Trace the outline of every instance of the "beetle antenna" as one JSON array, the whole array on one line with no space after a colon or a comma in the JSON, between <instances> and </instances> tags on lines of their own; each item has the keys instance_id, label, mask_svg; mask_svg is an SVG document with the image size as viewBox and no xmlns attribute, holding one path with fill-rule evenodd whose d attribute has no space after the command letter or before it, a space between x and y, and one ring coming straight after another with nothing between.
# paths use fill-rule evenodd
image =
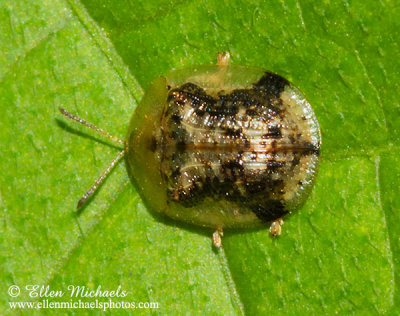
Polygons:
<instances>
[{"instance_id":1,"label":"beetle antenna","mask_svg":"<svg viewBox=\"0 0 400 316\"><path fill-rule=\"evenodd\" d=\"M93 193L96 191L107 176L118 162L118 161L122 159L125 153L125 149L123 149L111 163L107 168L95 182L92 186L82 197L79 201L77 205L77 209L79 210Z\"/></svg>"},{"instance_id":2,"label":"beetle antenna","mask_svg":"<svg viewBox=\"0 0 400 316\"><path fill-rule=\"evenodd\" d=\"M107 176L111 171L116 164L124 157L126 151L124 148L111 163L107 168L95 182L92 186L82 197L79 201L77 205L77 209L79 210L89 198L96 191ZM125 142L89 122L74 115L70 113L64 109L60 107L59 110L64 116L92 129L101 134L122 145L125 145Z\"/></svg>"},{"instance_id":3,"label":"beetle antenna","mask_svg":"<svg viewBox=\"0 0 400 316\"><path fill-rule=\"evenodd\" d=\"M76 116L70 113L64 109L60 107L59 106L59 110L64 116L92 129L101 134L120 144L124 145L125 144L124 141L112 135L100 128L87 121Z\"/></svg>"}]
</instances>

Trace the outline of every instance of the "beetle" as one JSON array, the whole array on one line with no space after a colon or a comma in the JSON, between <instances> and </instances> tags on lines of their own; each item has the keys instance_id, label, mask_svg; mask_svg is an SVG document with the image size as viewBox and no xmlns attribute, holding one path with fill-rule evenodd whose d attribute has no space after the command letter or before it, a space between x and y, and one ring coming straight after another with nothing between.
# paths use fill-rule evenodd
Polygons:
<instances>
[{"instance_id":1,"label":"beetle","mask_svg":"<svg viewBox=\"0 0 400 316\"><path fill-rule=\"evenodd\" d=\"M277 235L281 234L282 217L295 210L305 201L311 190L319 167L321 136L319 125L311 106L300 91L283 77L260 68L228 64L229 53L219 53L217 65L202 65L170 70L166 77L159 77L150 84L132 117L124 141L61 108L62 114L108 137L124 147L110 165L78 203L78 210L96 190L120 159L126 157L128 169L144 202L152 209L176 220L215 229L212 239L215 247L220 248L224 228L260 227L271 221L270 234Z\"/></svg>"}]
</instances>

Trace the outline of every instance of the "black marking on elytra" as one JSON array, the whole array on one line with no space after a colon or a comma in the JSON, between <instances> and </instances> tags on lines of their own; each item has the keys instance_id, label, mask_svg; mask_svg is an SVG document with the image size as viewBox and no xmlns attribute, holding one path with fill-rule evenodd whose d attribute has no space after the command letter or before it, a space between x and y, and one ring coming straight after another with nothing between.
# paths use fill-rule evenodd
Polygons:
<instances>
[{"instance_id":1,"label":"black marking on elytra","mask_svg":"<svg viewBox=\"0 0 400 316\"><path fill-rule=\"evenodd\" d=\"M270 160L266 162L267 169L271 172L274 172L281 168L286 164L282 161Z\"/></svg>"},{"instance_id":2,"label":"black marking on elytra","mask_svg":"<svg viewBox=\"0 0 400 316\"><path fill-rule=\"evenodd\" d=\"M202 117L203 117L206 112L204 110L200 109L196 109L195 113L196 113L197 116Z\"/></svg>"},{"instance_id":3,"label":"black marking on elytra","mask_svg":"<svg viewBox=\"0 0 400 316\"><path fill-rule=\"evenodd\" d=\"M216 99L216 104L215 111L218 111L225 114L226 115L236 115L238 112L238 107L234 99L233 99L231 94L227 94L229 95L219 95L219 99Z\"/></svg>"},{"instance_id":4,"label":"black marking on elytra","mask_svg":"<svg viewBox=\"0 0 400 316\"><path fill-rule=\"evenodd\" d=\"M156 151L157 147L157 141L155 137L153 137L155 136L151 137L150 147L150 151L154 153Z\"/></svg>"},{"instance_id":5,"label":"black marking on elytra","mask_svg":"<svg viewBox=\"0 0 400 316\"><path fill-rule=\"evenodd\" d=\"M243 173L243 167L239 162L239 160L235 159L233 160L229 160L221 164L221 173L223 174L224 178L224 182L225 182L229 181L234 182L241 177L242 177Z\"/></svg>"},{"instance_id":6,"label":"black marking on elytra","mask_svg":"<svg viewBox=\"0 0 400 316\"><path fill-rule=\"evenodd\" d=\"M319 147L313 146L314 147L312 153L314 153L316 155L320 155L320 149L318 148Z\"/></svg>"},{"instance_id":7,"label":"black marking on elytra","mask_svg":"<svg viewBox=\"0 0 400 316\"><path fill-rule=\"evenodd\" d=\"M283 105L283 100L281 98L277 98L275 99L274 100L274 105L280 107ZM282 112L283 114L285 113L283 112Z\"/></svg>"},{"instance_id":8,"label":"black marking on elytra","mask_svg":"<svg viewBox=\"0 0 400 316\"><path fill-rule=\"evenodd\" d=\"M179 133L175 130L171 130L173 131L170 131L169 136L171 139L177 139L179 137Z\"/></svg>"},{"instance_id":9,"label":"black marking on elytra","mask_svg":"<svg viewBox=\"0 0 400 316\"><path fill-rule=\"evenodd\" d=\"M175 123L180 124L181 120L181 116L176 113L174 113L171 117L171 118Z\"/></svg>"},{"instance_id":10,"label":"black marking on elytra","mask_svg":"<svg viewBox=\"0 0 400 316\"><path fill-rule=\"evenodd\" d=\"M176 90L178 90L181 92L185 92L190 93L196 95L206 95L204 89L197 85L189 82L184 84Z\"/></svg>"},{"instance_id":11,"label":"black marking on elytra","mask_svg":"<svg viewBox=\"0 0 400 316\"><path fill-rule=\"evenodd\" d=\"M277 219L283 216L288 213L285 209L284 204L279 200L275 199L272 199L268 200L262 204L255 205L252 209L253 211L259 219L265 222L269 222Z\"/></svg>"},{"instance_id":12,"label":"black marking on elytra","mask_svg":"<svg viewBox=\"0 0 400 316\"><path fill-rule=\"evenodd\" d=\"M270 126L267 133L263 135L263 138L282 138L282 136L281 127L277 126Z\"/></svg>"},{"instance_id":13,"label":"black marking on elytra","mask_svg":"<svg viewBox=\"0 0 400 316\"><path fill-rule=\"evenodd\" d=\"M172 178L177 179L179 178L180 174L180 167L178 166L176 166L171 175Z\"/></svg>"},{"instance_id":14,"label":"black marking on elytra","mask_svg":"<svg viewBox=\"0 0 400 316\"><path fill-rule=\"evenodd\" d=\"M264 182L264 179L260 179L262 180L250 181L246 182L245 184L245 188L248 196L249 196L261 193L259 192L264 192L266 189L267 184L265 180Z\"/></svg>"},{"instance_id":15,"label":"black marking on elytra","mask_svg":"<svg viewBox=\"0 0 400 316\"><path fill-rule=\"evenodd\" d=\"M232 128L227 128L224 133L225 133L225 135L232 137L240 137L242 133L242 128L236 129L236 130Z\"/></svg>"},{"instance_id":16,"label":"black marking on elytra","mask_svg":"<svg viewBox=\"0 0 400 316\"><path fill-rule=\"evenodd\" d=\"M254 109L247 109L246 111L246 115L251 116L255 116L259 113Z\"/></svg>"},{"instance_id":17,"label":"black marking on elytra","mask_svg":"<svg viewBox=\"0 0 400 316\"><path fill-rule=\"evenodd\" d=\"M176 148L178 153L182 153L185 152L186 148L186 144L187 145L184 140L180 139L182 140L177 141L176 144Z\"/></svg>"},{"instance_id":18,"label":"black marking on elytra","mask_svg":"<svg viewBox=\"0 0 400 316\"><path fill-rule=\"evenodd\" d=\"M183 85L170 91L168 95L167 101L170 102L172 101L179 105L183 105L188 101L192 107L196 109L205 103L208 104L213 104L215 101L211 96L207 95L205 91L200 87L192 83L187 83Z\"/></svg>"},{"instance_id":19,"label":"black marking on elytra","mask_svg":"<svg viewBox=\"0 0 400 316\"><path fill-rule=\"evenodd\" d=\"M310 154L314 154L319 155L320 153L320 149L318 147L311 143L307 142L303 142L303 145L305 148L303 152L305 155Z\"/></svg>"},{"instance_id":20,"label":"black marking on elytra","mask_svg":"<svg viewBox=\"0 0 400 316\"><path fill-rule=\"evenodd\" d=\"M277 75L267 73L258 83L256 83L252 89L236 89L227 94L219 92L216 98L207 94L205 90L192 83L187 83L170 91L168 98L168 102L172 101L181 106L186 103L195 109L198 116L203 116L205 112L212 116L222 117L223 116L230 116L234 117L238 112L240 107L245 107L247 116L252 117L259 115L260 111L268 110L268 117L272 118L284 112L284 110L278 108L282 103L279 97L278 89L283 89L284 85L281 88L283 81L279 83L277 79L272 79ZM273 87L269 84L275 84Z\"/></svg>"},{"instance_id":21,"label":"black marking on elytra","mask_svg":"<svg viewBox=\"0 0 400 316\"><path fill-rule=\"evenodd\" d=\"M292 165L295 166L297 166L300 162L300 158L296 156L295 156L292 161Z\"/></svg>"},{"instance_id":22,"label":"black marking on elytra","mask_svg":"<svg viewBox=\"0 0 400 316\"><path fill-rule=\"evenodd\" d=\"M278 98L284 90L285 86L290 84L289 81L282 77L276 74L270 72L266 72L264 76L257 82L253 85L255 89L263 90L267 93L271 95L276 98Z\"/></svg>"},{"instance_id":23,"label":"black marking on elytra","mask_svg":"<svg viewBox=\"0 0 400 316\"><path fill-rule=\"evenodd\" d=\"M245 149L250 149L251 147L251 143L247 137L246 135L244 142L244 145Z\"/></svg>"}]
</instances>

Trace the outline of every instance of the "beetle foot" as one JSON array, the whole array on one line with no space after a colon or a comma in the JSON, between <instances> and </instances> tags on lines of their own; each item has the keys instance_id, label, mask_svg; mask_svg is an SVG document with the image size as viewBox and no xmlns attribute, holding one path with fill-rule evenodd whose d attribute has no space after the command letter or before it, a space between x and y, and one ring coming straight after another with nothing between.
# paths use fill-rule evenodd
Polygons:
<instances>
[{"instance_id":1,"label":"beetle foot","mask_svg":"<svg viewBox=\"0 0 400 316\"><path fill-rule=\"evenodd\" d=\"M219 248L223 247L222 246L222 243L223 231L221 227L219 227L219 229L218 227L214 233L213 232L212 239L214 247Z\"/></svg>"},{"instance_id":2,"label":"beetle foot","mask_svg":"<svg viewBox=\"0 0 400 316\"><path fill-rule=\"evenodd\" d=\"M269 230L271 235L274 236L279 236L281 234L282 226L284 222L283 222L282 218L280 218L272 222Z\"/></svg>"},{"instance_id":3,"label":"beetle foot","mask_svg":"<svg viewBox=\"0 0 400 316\"><path fill-rule=\"evenodd\" d=\"M217 65L220 66L224 66L228 65L228 63L230 56L228 52L218 52L217 57Z\"/></svg>"}]
</instances>

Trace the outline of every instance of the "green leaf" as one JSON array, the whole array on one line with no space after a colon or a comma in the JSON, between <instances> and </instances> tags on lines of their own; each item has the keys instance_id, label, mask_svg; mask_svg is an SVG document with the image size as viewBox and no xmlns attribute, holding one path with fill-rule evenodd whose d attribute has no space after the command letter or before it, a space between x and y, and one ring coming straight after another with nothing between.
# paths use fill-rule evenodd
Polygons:
<instances>
[{"instance_id":1,"label":"green leaf","mask_svg":"<svg viewBox=\"0 0 400 316\"><path fill-rule=\"evenodd\" d=\"M49 285L52 290L68 291L68 284L114 290L120 285L129 295L113 301L159 302L159 309L114 310L119 313L250 315L281 314L400 314L400 157L399 53L400 11L395 1L331 2L294 1L266 2L237 0L192 2L164 0L124 2L115 0L21 1L3 0L0 4L0 135L1 139L0 190L1 221L0 230L1 314L11 312L8 302L43 300L30 297L24 287L28 284ZM283 75L303 91L313 106L321 126L323 141L320 171L313 192L304 206L284 221L283 234L277 239L270 238L267 230L226 232L221 252L212 251L210 231L191 227L153 216L145 207L128 177L124 163L118 165L90 203L78 217L75 212L76 203L119 151L91 132L64 119L57 110L61 106L117 136L124 138L130 117L150 81L174 67L215 62L217 51L230 51L232 63L260 66ZM13 284L20 286L21 296L11 298L6 291ZM48 300L71 301L66 297Z\"/></svg>"}]
</instances>

